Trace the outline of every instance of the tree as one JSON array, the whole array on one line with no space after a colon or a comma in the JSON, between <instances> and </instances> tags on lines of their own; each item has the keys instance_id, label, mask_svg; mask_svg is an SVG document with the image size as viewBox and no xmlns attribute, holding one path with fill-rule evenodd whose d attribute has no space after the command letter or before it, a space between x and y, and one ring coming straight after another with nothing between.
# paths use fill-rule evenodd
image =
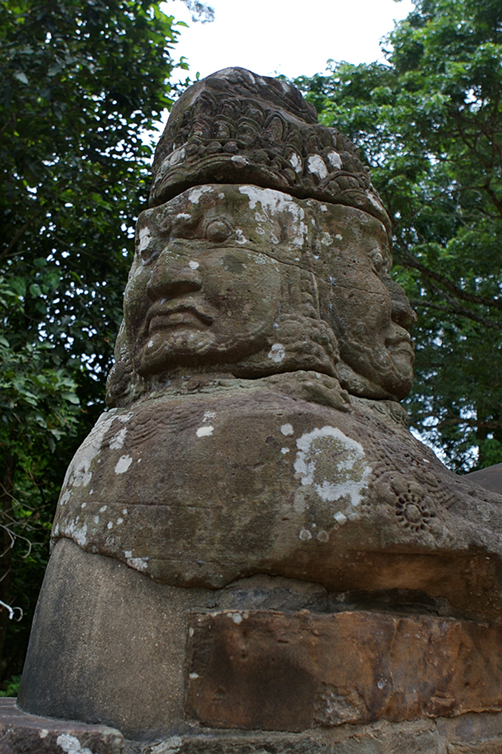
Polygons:
<instances>
[{"instance_id":1,"label":"tree","mask_svg":"<svg viewBox=\"0 0 502 754\"><path fill-rule=\"evenodd\" d=\"M145 143L145 134L169 103L169 78L174 65L171 53L177 34L173 17L164 14L158 1L150 0L0 0L0 387L2 419L0 426L0 602L0 655L9 627L9 649L0 666L3 678L20 672L33 608L47 558L47 538L64 472L79 442L89 431L103 407L104 384L120 319L135 219L146 202L151 146ZM9 620L9 605L20 606L26 615L19 624Z\"/></svg>"},{"instance_id":2,"label":"tree","mask_svg":"<svg viewBox=\"0 0 502 754\"><path fill-rule=\"evenodd\" d=\"M328 73L295 81L319 110L322 122L338 127L361 148L372 171L373 179L389 211L394 225L394 254L397 278L405 287L419 316L414 335L416 342L416 381L409 403L413 426L444 455L448 465L460 472L502 461L502 297L502 5L499 0L414 0L415 9L384 41L386 62L366 65L332 64Z\"/></svg>"}]
</instances>

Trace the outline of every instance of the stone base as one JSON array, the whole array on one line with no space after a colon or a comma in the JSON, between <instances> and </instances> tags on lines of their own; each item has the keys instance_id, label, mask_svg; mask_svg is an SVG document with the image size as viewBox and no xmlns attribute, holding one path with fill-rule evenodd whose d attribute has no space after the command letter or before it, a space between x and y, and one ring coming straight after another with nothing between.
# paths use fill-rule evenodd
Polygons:
<instances>
[{"instance_id":1,"label":"stone base","mask_svg":"<svg viewBox=\"0 0 502 754\"><path fill-rule=\"evenodd\" d=\"M344 725L328 730L313 730L297 734L202 730L198 734L175 736L146 743L124 739L120 731L108 727L34 716L20 711L15 705L15 698L0 699L0 754L500 754L502 750L502 713L472 713L452 718L440 718L400 723L379 722L368 725Z\"/></svg>"},{"instance_id":2,"label":"stone base","mask_svg":"<svg viewBox=\"0 0 502 754\"><path fill-rule=\"evenodd\" d=\"M27 714L16 708L16 698L0 698L0 754L122 754L124 750L124 737L118 730L100 725L91 725L79 722L64 721Z\"/></svg>"}]
</instances>

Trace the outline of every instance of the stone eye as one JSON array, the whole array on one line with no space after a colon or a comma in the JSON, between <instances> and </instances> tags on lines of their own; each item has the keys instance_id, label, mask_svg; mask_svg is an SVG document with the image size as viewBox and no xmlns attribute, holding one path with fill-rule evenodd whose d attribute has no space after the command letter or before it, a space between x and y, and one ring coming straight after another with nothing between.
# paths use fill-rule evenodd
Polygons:
<instances>
[{"instance_id":1,"label":"stone eye","mask_svg":"<svg viewBox=\"0 0 502 754\"><path fill-rule=\"evenodd\" d=\"M206 236L208 240L212 242L219 243L223 242L229 238L232 233L232 229L228 226L226 222L222 220L213 220L207 227L206 232Z\"/></svg>"}]
</instances>

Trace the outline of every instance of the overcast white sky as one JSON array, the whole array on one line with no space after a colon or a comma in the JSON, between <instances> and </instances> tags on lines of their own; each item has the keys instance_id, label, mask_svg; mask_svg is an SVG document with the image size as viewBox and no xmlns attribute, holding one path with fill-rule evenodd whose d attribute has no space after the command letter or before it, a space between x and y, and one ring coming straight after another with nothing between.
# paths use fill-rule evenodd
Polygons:
<instances>
[{"instance_id":1,"label":"overcast white sky","mask_svg":"<svg viewBox=\"0 0 502 754\"><path fill-rule=\"evenodd\" d=\"M215 10L215 21L211 23L192 23L190 14L181 0L168 0L165 5L165 11L190 24L188 29L182 29L174 54L188 58L191 78L199 71L202 78L219 69L231 66L242 66L262 75L282 74L288 77L324 72L328 59L353 63L370 62L381 58L380 39L394 28L394 20L405 18L414 6L410 0L306 0L205 0Z\"/></svg>"}]
</instances>

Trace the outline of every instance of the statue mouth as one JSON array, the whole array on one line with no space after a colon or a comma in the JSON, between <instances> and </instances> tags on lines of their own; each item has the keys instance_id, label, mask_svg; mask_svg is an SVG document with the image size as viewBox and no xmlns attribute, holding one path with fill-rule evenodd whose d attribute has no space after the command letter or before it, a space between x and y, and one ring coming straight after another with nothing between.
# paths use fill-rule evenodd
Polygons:
<instances>
[{"instance_id":1,"label":"statue mouth","mask_svg":"<svg viewBox=\"0 0 502 754\"><path fill-rule=\"evenodd\" d=\"M407 332L403 330L404 331L393 337L387 338L385 340L385 347L394 354L401 352L408 355L413 362L414 356L414 349L411 342L411 338Z\"/></svg>"},{"instance_id":2,"label":"statue mouth","mask_svg":"<svg viewBox=\"0 0 502 754\"><path fill-rule=\"evenodd\" d=\"M154 304L149 311L147 317L147 330L150 335L158 331L166 329L172 329L180 327L198 329L205 329L211 325L214 319L205 309L197 305L190 303L177 303L172 305L166 304Z\"/></svg>"}]
</instances>

